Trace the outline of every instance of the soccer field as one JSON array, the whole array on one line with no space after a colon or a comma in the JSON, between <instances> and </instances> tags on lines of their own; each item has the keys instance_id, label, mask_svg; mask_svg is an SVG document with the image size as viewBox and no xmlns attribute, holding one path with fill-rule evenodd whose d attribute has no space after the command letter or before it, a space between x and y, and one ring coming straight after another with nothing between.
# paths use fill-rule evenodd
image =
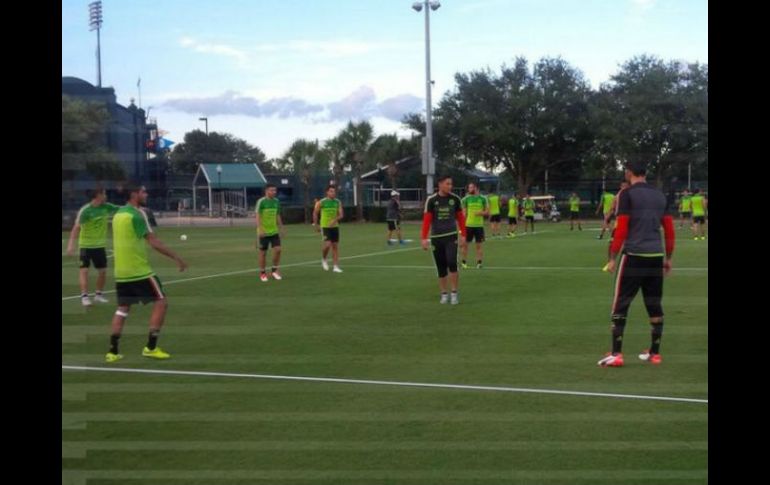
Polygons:
<instances>
[{"instance_id":1,"label":"soccer field","mask_svg":"<svg viewBox=\"0 0 770 485\"><path fill-rule=\"evenodd\" d=\"M134 306L120 343L124 359L113 366L104 363L115 296L108 292L109 304L83 309L78 297L76 257L62 257L62 483L83 484L283 484L701 484L707 482L708 428L708 241L694 241L679 229L673 274L666 279L663 304L666 315L660 367L643 363L635 356L649 345L649 327L640 294L632 305L625 336L623 368L598 368L596 362L610 348L609 315L614 278L600 270L606 261L607 240L596 241L598 224L570 233L568 223L538 224L538 234L486 242L484 269L460 270L460 305L440 305L435 268L430 254L419 248L419 225L405 225L406 246L386 246L384 224L342 225L340 250L342 275L321 270L320 237L307 226L289 226L283 242L282 281L258 282L254 230L247 227L201 228L159 227L158 236L191 264L189 270L179 274L173 262L155 253L151 258L169 298L169 312L158 344L173 355L168 361L151 361L139 355L146 342L149 307ZM268 379L265 375L471 386L424 387L378 383ZM102 368L171 371L161 374L104 372ZM107 288L113 291L111 258ZM68 236L62 233L62 255Z\"/></svg>"}]
</instances>

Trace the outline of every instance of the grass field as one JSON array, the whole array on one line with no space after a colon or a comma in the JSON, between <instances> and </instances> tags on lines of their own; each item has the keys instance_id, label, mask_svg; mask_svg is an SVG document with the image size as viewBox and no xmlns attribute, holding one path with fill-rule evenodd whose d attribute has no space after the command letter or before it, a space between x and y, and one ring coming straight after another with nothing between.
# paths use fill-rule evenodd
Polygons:
<instances>
[{"instance_id":1,"label":"grass field","mask_svg":"<svg viewBox=\"0 0 770 485\"><path fill-rule=\"evenodd\" d=\"M566 224L540 224L538 234L486 243L485 269L460 271L460 306L440 305L432 258L419 248L418 225L406 225L406 237L415 240L406 247L386 247L383 225L344 225L341 229L342 274L321 271L318 236L307 226L290 226L284 240L283 281L258 282L252 228L158 228L159 236L189 261L189 272L178 273L172 262L154 253L152 259L169 297L169 311L159 344L174 357L167 361L149 361L139 355L146 341L149 308L134 307L120 347L125 357L115 368L261 374L468 385L708 399L708 242L679 238L674 259L675 271L665 282L666 324L662 347L663 363L656 367L640 362L635 355L649 345L649 327L640 297L633 303L625 338L626 367L619 369L598 368L595 363L609 347L609 310L613 278L602 271L608 242L595 240L597 224L582 232L570 232ZM707 403L593 396L189 375L122 373L62 369L62 483L190 485L201 484L692 484L707 483ZM104 367L113 303L84 310L77 297L76 258L62 257L62 365Z\"/></svg>"}]
</instances>

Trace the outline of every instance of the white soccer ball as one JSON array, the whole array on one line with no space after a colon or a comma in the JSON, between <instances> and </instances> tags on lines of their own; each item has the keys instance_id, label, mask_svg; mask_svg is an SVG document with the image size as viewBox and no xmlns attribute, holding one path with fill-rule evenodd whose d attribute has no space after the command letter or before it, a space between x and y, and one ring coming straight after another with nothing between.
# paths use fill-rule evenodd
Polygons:
<instances>
[{"instance_id":1,"label":"white soccer ball","mask_svg":"<svg viewBox=\"0 0 770 485\"><path fill-rule=\"evenodd\" d=\"M180 237L180 238L182 241L186 241L187 239L187 235L183 234Z\"/></svg>"}]
</instances>

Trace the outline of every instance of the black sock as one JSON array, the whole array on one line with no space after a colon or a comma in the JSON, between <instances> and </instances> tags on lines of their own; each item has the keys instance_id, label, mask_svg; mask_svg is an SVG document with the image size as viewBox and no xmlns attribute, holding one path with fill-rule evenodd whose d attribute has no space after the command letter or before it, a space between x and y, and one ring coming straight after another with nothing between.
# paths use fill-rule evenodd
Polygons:
<instances>
[{"instance_id":1,"label":"black sock","mask_svg":"<svg viewBox=\"0 0 770 485\"><path fill-rule=\"evenodd\" d=\"M149 332L147 347L149 350L153 350L156 348L159 335L159 330L155 330Z\"/></svg>"},{"instance_id":2,"label":"black sock","mask_svg":"<svg viewBox=\"0 0 770 485\"><path fill-rule=\"evenodd\" d=\"M651 341L650 354L659 354L660 346L663 330L663 321L657 323L651 323Z\"/></svg>"},{"instance_id":3,"label":"black sock","mask_svg":"<svg viewBox=\"0 0 770 485\"><path fill-rule=\"evenodd\" d=\"M477 259L477 264L480 265L482 264L482 260L480 258L478 261Z\"/></svg>"},{"instance_id":4,"label":"black sock","mask_svg":"<svg viewBox=\"0 0 770 485\"><path fill-rule=\"evenodd\" d=\"M272 271L273 273L277 271L278 268L275 266L274 265L271 269L271 273Z\"/></svg>"},{"instance_id":5,"label":"black sock","mask_svg":"<svg viewBox=\"0 0 770 485\"><path fill-rule=\"evenodd\" d=\"M95 294L100 296L101 294L102 296L102 291L100 290L96 290Z\"/></svg>"},{"instance_id":6,"label":"black sock","mask_svg":"<svg viewBox=\"0 0 770 485\"><path fill-rule=\"evenodd\" d=\"M110 348L109 352L114 354L118 354L118 346L119 340L121 336L118 334L114 334L110 336Z\"/></svg>"},{"instance_id":7,"label":"black sock","mask_svg":"<svg viewBox=\"0 0 770 485\"><path fill-rule=\"evenodd\" d=\"M81 296L81 298L84 298L89 296L88 293L82 293Z\"/></svg>"},{"instance_id":8,"label":"black sock","mask_svg":"<svg viewBox=\"0 0 770 485\"><path fill-rule=\"evenodd\" d=\"M465 264L467 263L465 259L463 259L462 262L462 264L466 265Z\"/></svg>"},{"instance_id":9,"label":"black sock","mask_svg":"<svg viewBox=\"0 0 770 485\"><path fill-rule=\"evenodd\" d=\"M622 347L624 330L626 323L626 317L618 316L613 316L612 321L612 353L617 354L622 352Z\"/></svg>"}]
</instances>

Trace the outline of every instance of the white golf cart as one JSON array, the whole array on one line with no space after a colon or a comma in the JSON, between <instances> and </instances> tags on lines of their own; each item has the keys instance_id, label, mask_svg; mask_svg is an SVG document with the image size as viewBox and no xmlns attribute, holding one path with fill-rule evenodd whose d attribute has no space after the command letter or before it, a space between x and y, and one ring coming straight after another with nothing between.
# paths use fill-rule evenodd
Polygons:
<instances>
[{"instance_id":1,"label":"white golf cart","mask_svg":"<svg viewBox=\"0 0 770 485\"><path fill-rule=\"evenodd\" d=\"M556 200L555 196L549 195L543 196L533 196L529 197L535 202L535 214L534 219L538 221L547 220L553 222L559 222L561 219L561 215L556 205Z\"/></svg>"}]
</instances>

